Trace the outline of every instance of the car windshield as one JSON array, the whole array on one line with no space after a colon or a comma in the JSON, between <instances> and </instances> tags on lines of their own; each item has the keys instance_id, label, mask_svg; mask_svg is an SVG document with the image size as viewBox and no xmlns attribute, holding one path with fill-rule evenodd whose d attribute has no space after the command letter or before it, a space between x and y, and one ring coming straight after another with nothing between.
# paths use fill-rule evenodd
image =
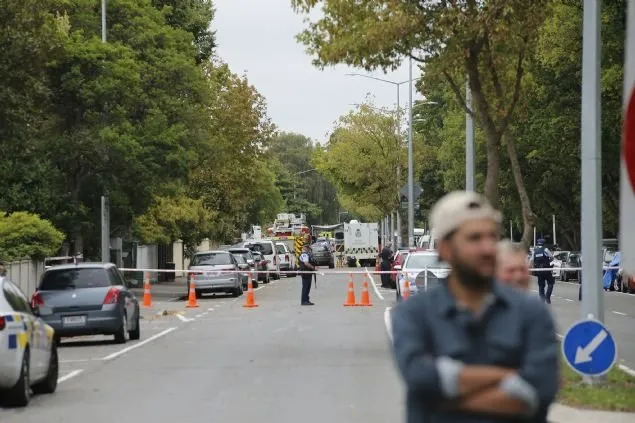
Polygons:
<instances>
[{"instance_id":1,"label":"car windshield","mask_svg":"<svg viewBox=\"0 0 635 423\"><path fill-rule=\"evenodd\" d=\"M256 251L260 252L264 255L272 255L274 254L272 244L270 243L254 243L253 245L252 243L252 248Z\"/></svg>"},{"instance_id":2,"label":"car windshield","mask_svg":"<svg viewBox=\"0 0 635 423\"><path fill-rule=\"evenodd\" d=\"M239 254L235 254L234 256L239 264L243 264L246 263L246 259L241 255Z\"/></svg>"},{"instance_id":3,"label":"car windshield","mask_svg":"<svg viewBox=\"0 0 635 423\"><path fill-rule=\"evenodd\" d=\"M202 266L211 265L209 266L218 265L228 265L232 264L230 255L226 253L219 253L210 253L196 254L192 259L191 264L195 266Z\"/></svg>"},{"instance_id":4,"label":"car windshield","mask_svg":"<svg viewBox=\"0 0 635 423\"><path fill-rule=\"evenodd\" d=\"M57 290L76 289L106 287L111 285L108 273L105 268L74 268L70 269L64 269L50 270L44 273L39 289L44 291Z\"/></svg>"},{"instance_id":5,"label":"car windshield","mask_svg":"<svg viewBox=\"0 0 635 423\"><path fill-rule=\"evenodd\" d=\"M439 260L437 255L427 254L410 254L405 264L405 268L410 269L423 269L427 267L430 268L436 268L449 269L449 265L446 263Z\"/></svg>"}]
</instances>

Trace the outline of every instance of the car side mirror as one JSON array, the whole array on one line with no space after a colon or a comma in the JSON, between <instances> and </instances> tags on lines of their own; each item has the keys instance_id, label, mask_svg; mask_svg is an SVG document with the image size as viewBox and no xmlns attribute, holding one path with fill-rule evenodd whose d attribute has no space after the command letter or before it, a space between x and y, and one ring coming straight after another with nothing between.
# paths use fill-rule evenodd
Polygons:
<instances>
[{"instance_id":1,"label":"car side mirror","mask_svg":"<svg viewBox=\"0 0 635 423\"><path fill-rule=\"evenodd\" d=\"M395 265L394 268L396 270L402 270L402 266L400 265Z\"/></svg>"}]
</instances>

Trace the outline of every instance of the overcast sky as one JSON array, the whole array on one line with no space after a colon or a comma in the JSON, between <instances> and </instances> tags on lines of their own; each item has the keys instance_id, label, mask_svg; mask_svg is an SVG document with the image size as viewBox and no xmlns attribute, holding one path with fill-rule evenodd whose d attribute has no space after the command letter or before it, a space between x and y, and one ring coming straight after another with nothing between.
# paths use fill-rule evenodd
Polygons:
<instances>
[{"instance_id":1,"label":"overcast sky","mask_svg":"<svg viewBox=\"0 0 635 423\"><path fill-rule=\"evenodd\" d=\"M374 98L375 106L395 108L397 91L394 85L361 77L346 76L347 72L367 73L362 70L339 66L321 71L311 65L312 58L304 52L304 47L296 42L294 36L303 29L302 16L294 14L289 0L215 0L216 13L213 25L217 35L218 55L238 74L246 73L250 81L267 100L269 115L280 129L303 134L319 142L324 142L333 128L333 123L343 114L355 107L350 104L362 103L369 92ZM399 70L386 75L379 71L368 74L400 83L408 79L407 61ZM408 84L403 84L400 91L402 108L408 106ZM418 77L416 67L414 77Z\"/></svg>"}]
</instances>

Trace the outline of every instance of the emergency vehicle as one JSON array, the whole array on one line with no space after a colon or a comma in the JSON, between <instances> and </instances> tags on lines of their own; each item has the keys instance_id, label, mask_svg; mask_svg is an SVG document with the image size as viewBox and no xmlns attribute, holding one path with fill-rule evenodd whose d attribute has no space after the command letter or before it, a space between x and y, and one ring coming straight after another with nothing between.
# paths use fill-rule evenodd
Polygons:
<instances>
[{"instance_id":1,"label":"emergency vehicle","mask_svg":"<svg viewBox=\"0 0 635 423\"><path fill-rule=\"evenodd\" d=\"M3 405L18 406L23 407L28 405L32 391L37 394L49 394L55 392L57 386L59 367L56 341L53 328L40 319L37 315L37 310L32 308L25 294L14 284L5 277L0 276L0 395Z\"/></svg>"},{"instance_id":2,"label":"emergency vehicle","mask_svg":"<svg viewBox=\"0 0 635 423\"><path fill-rule=\"evenodd\" d=\"M273 226L267 229L268 239L277 243L279 242L284 244L292 254L292 257L286 257L286 254L283 254L284 260L288 259L288 266L289 270L297 270L298 266L298 258L301 253L303 246L307 239L310 239L310 230L306 223L306 214L297 215L288 213L281 213L276 216Z\"/></svg>"},{"instance_id":3,"label":"emergency vehicle","mask_svg":"<svg viewBox=\"0 0 635 423\"><path fill-rule=\"evenodd\" d=\"M375 267L379 251L378 223L362 223L356 220L352 220L348 223L344 223L344 254L349 267L354 267L359 263L361 267Z\"/></svg>"}]
</instances>

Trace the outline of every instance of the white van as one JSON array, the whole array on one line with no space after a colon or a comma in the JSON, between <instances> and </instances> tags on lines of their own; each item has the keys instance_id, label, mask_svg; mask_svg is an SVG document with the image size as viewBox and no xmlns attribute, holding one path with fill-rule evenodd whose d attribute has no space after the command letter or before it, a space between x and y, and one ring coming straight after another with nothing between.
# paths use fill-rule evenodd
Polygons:
<instances>
[{"instance_id":1,"label":"white van","mask_svg":"<svg viewBox=\"0 0 635 423\"><path fill-rule=\"evenodd\" d=\"M274 280L280 279L280 261L277 254L277 250L274 242L270 240L259 240L257 241L253 241L245 242L244 246L250 249L260 252L264 257L267 263L267 268Z\"/></svg>"},{"instance_id":2,"label":"white van","mask_svg":"<svg viewBox=\"0 0 635 423\"><path fill-rule=\"evenodd\" d=\"M280 242L276 242L275 245L276 245L279 267L280 271L286 272L285 275L287 277L294 277L296 274L291 273L295 268L295 256L290 250L286 243Z\"/></svg>"}]
</instances>

